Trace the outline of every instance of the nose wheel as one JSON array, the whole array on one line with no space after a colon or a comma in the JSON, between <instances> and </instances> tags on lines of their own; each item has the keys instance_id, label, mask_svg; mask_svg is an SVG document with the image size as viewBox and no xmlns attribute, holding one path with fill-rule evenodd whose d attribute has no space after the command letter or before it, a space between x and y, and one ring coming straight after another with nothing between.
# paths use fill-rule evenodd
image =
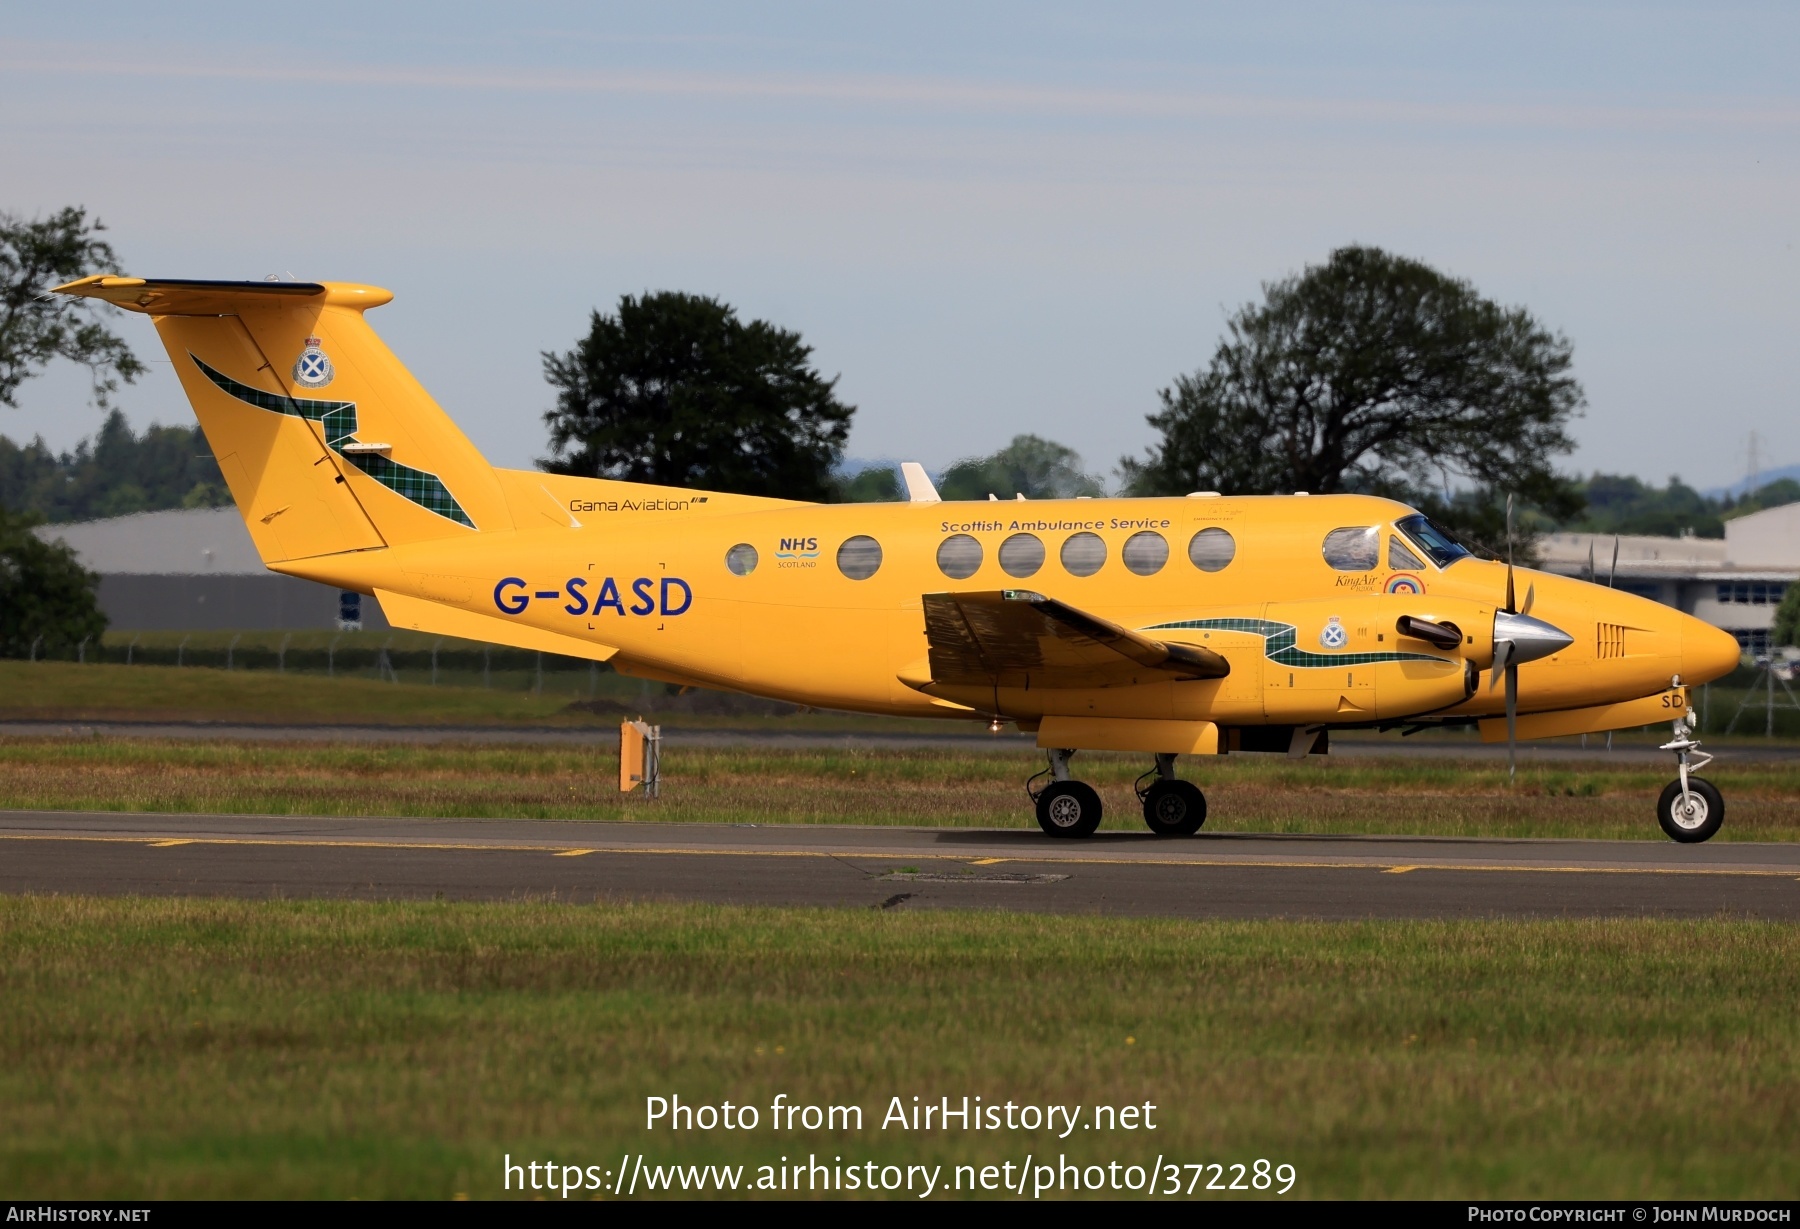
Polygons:
<instances>
[{"instance_id":1,"label":"nose wheel","mask_svg":"<svg viewBox=\"0 0 1800 1229\"><path fill-rule=\"evenodd\" d=\"M1700 843L1712 837L1722 825L1726 809L1722 795L1711 782L1692 774L1712 761L1712 755L1698 751L1700 743L1693 738L1685 716L1673 721L1673 739L1659 749L1675 752L1680 776L1665 787L1659 799L1657 812L1659 825L1667 836L1680 843Z\"/></svg>"}]
</instances>

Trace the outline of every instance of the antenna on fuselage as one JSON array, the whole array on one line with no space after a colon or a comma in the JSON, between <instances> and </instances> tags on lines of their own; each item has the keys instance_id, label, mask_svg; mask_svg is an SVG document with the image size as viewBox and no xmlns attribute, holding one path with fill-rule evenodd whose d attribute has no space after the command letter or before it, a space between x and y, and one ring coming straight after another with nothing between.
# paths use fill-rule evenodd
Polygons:
<instances>
[{"instance_id":1,"label":"antenna on fuselage","mask_svg":"<svg viewBox=\"0 0 1800 1229\"><path fill-rule=\"evenodd\" d=\"M941 497L922 465L916 462L907 461L900 464L901 474L909 502L924 503L934 503L941 502Z\"/></svg>"}]
</instances>

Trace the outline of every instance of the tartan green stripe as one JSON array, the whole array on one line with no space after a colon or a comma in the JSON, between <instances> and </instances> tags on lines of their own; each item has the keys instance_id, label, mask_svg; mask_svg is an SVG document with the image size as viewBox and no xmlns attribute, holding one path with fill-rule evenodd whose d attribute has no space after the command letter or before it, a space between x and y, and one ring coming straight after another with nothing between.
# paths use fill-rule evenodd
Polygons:
<instances>
[{"instance_id":1,"label":"tartan green stripe","mask_svg":"<svg viewBox=\"0 0 1800 1229\"><path fill-rule=\"evenodd\" d=\"M1322 654L1297 648L1297 629L1294 625L1267 620L1244 618L1219 618L1176 621L1152 626L1142 630L1214 630L1244 632L1264 636L1267 659L1285 666L1299 668L1320 668L1353 666L1403 661L1445 661L1449 659L1428 654L1389 652Z\"/></svg>"},{"instance_id":2,"label":"tartan green stripe","mask_svg":"<svg viewBox=\"0 0 1800 1229\"><path fill-rule=\"evenodd\" d=\"M257 408L321 423L329 447L352 466L404 498L432 512L472 529L475 525L438 476L394 462L389 458L373 454L346 454L342 447L355 441L358 422L355 402L307 400L266 392L241 383L216 370L190 353L190 357L209 380L231 397Z\"/></svg>"}]
</instances>

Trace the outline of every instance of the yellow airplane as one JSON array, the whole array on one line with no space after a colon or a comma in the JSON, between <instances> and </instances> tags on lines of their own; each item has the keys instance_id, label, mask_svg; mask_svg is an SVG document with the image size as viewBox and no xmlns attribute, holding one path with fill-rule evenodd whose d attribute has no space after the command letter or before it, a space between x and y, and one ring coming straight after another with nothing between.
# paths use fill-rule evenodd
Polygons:
<instances>
[{"instance_id":1,"label":"yellow airplane","mask_svg":"<svg viewBox=\"0 0 1800 1229\"><path fill-rule=\"evenodd\" d=\"M1677 842L1704 841L1720 828L1725 808L1717 788L1692 773L1709 760L1691 735L1688 688L1733 670L1740 648L1726 632L1652 601L1569 578L1531 571L1520 603L1512 564L1480 560L1410 506L1357 495L941 502L921 468L906 464L907 503L825 505L493 468L369 327L363 313L392 300L389 291L361 284L153 280L101 275L57 287L151 316L264 562L272 570L375 596L393 626L603 661L629 676L747 692L807 705L882 714L1015 723L1048 752L1048 767L1027 783L1041 828L1052 836L1088 836L1102 820L1099 794L1069 773L1077 749L1137 752L1153 759L1137 788L1146 824L1159 835L1192 835L1205 822L1205 796L1175 773L1176 756L1240 752L1325 753L1332 729L1476 726L1488 742L1598 732L1672 720L1678 773L1659 799L1659 824Z\"/></svg>"}]
</instances>

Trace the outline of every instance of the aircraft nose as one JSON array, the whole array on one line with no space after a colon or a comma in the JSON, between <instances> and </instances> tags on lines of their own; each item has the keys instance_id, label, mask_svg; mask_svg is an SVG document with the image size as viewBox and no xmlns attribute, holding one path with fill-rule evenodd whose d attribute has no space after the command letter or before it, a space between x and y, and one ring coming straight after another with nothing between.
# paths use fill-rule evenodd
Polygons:
<instances>
[{"instance_id":1,"label":"aircraft nose","mask_svg":"<svg viewBox=\"0 0 1800 1229\"><path fill-rule=\"evenodd\" d=\"M1741 647L1732 635L1699 619L1690 617L1683 622L1681 640L1681 676L1684 684L1697 685L1722 677L1737 667L1741 659Z\"/></svg>"},{"instance_id":2,"label":"aircraft nose","mask_svg":"<svg viewBox=\"0 0 1800 1229\"><path fill-rule=\"evenodd\" d=\"M1537 660L1552 655L1573 643L1573 637L1553 625L1528 615L1500 611L1495 613L1493 634L1495 642L1510 641L1514 647L1508 661L1515 664Z\"/></svg>"}]
</instances>

